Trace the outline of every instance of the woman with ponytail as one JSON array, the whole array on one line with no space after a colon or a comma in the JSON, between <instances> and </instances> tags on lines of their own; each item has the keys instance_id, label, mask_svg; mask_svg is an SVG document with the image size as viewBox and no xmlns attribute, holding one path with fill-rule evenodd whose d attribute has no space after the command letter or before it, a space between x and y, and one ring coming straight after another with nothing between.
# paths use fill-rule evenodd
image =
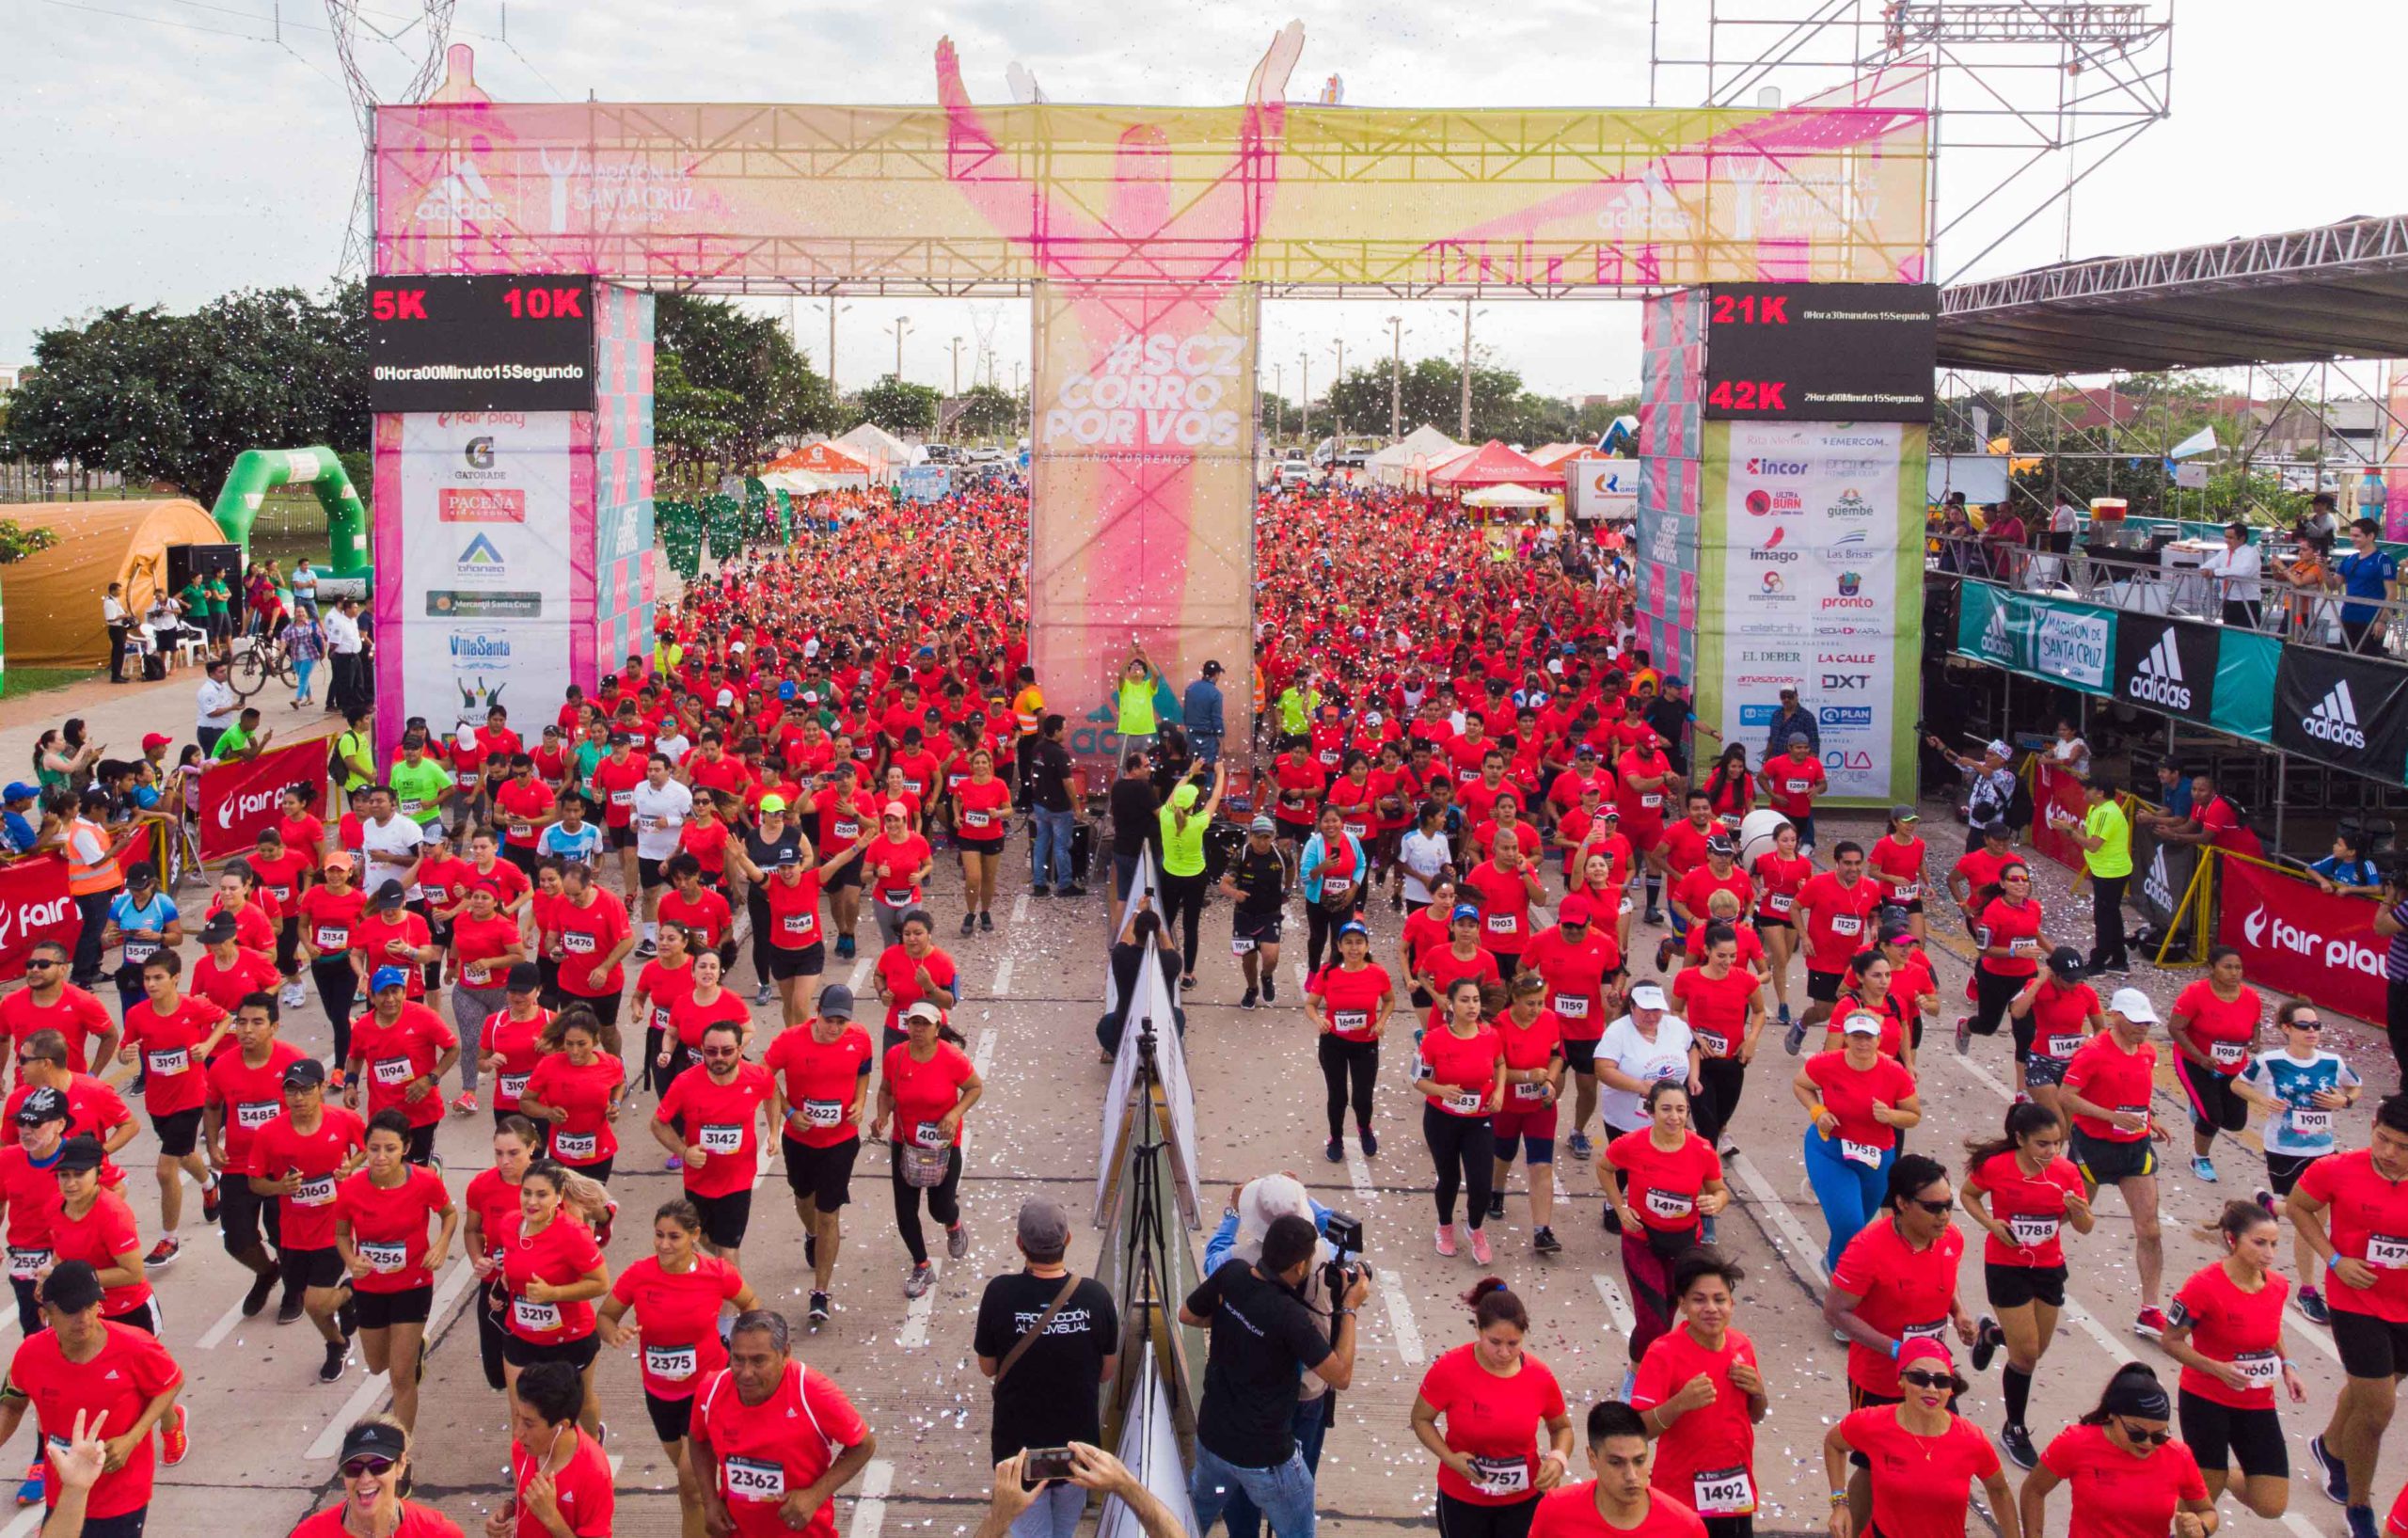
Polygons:
<instances>
[{"instance_id":1,"label":"woman with ponytail","mask_svg":"<svg viewBox=\"0 0 2408 1538\"><path fill-rule=\"evenodd\" d=\"M1523 1348L1529 1320L1524 1306L1500 1278L1487 1276L1461 1300L1473 1311L1474 1339L1434 1360L1423 1378L1410 1416L1414 1435L1438 1461L1438 1522L1445 1538L1526 1538L1542 1493L1564 1482L1573 1451L1573 1432L1562 1390L1551 1370ZM1540 1427L1545 1431L1545 1451L1537 1451Z\"/></svg>"},{"instance_id":2,"label":"woman with ponytail","mask_svg":"<svg viewBox=\"0 0 2408 1538\"><path fill-rule=\"evenodd\" d=\"M2210 1501L2223 1496L2236 1463L2242 1473L2238 1497L2254 1514L2276 1520L2288 1510L2289 1460L2276 1404L2277 1383L2294 1404L2305 1401L2305 1387L2283 1348L2282 1320L2291 1283L2274 1270L2282 1246L2282 1227L2269 1211L2252 1200L2227 1202L2216 1227L2226 1256L2196 1272L2176 1294L2161 1346L2182 1369L2177 1393L2182 1441L2199 1464Z\"/></svg>"},{"instance_id":3,"label":"woman with ponytail","mask_svg":"<svg viewBox=\"0 0 2408 1538\"><path fill-rule=\"evenodd\" d=\"M2024 1423L2033 1376L2052 1342L2065 1299L2067 1268L2060 1233L2065 1224L2086 1235L2095 1222L2079 1172L2064 1155L2066 1132L2053 1111L2034 1102L2009 1106L2001 1137L1969 1142L1962 1207L1987 1233L1984 1257L1987 1297L1994 1315L1981 1320L1971 1356L1975 1372L1985 1371L1999 1344L2008 1351L2002 1380L2006 1418L1999 1438L2009 1459L2025 1470L2035 1467L2038 1456Z\"/></svg>"},{"instance_id":4,"label":"woman with ponytail","mask_svg":"<svg viewBox=\"0 0 2408 1538\"><path fill-rule=\"evenodd\" d=\"M2049 1495L2062 1483L2072 1487L2068 1534L2170 1533L2175 1538L2208 1538L2219 1530L2219 1518L2192 1451L2168 1429L2174 1408L2152 1368L2134 1361L2116 1370L2093 1411L2054 1437L2021 1487L2018 1505L2024 1538L2042 1538Z\"/></svg>"}]
</instances>

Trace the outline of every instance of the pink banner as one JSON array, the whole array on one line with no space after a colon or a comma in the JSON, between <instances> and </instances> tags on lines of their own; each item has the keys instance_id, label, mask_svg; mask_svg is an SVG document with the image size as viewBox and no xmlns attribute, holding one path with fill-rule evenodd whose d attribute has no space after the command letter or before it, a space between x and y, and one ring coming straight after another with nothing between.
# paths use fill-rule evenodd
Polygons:
<instances>
[{"instance_id":1,"label":"pink banner","mask_svg":"<svg viewBox=\"0 0 2408 1538\"><path fill-rule=\"evenodd\" d=\"M77 911L70 892L66 862L56 854L45 854L0 866L0 980L13 980L23 975L25 959L35 943L51 939L72 947L80 931ZM139 841L134 848L144 849L148 841Z\"/></svg>"},{"instance_id":2,"label":"pink banner","mask_svg":"<svg viewBox=\"0 0 2408 1538\"><path fill-rule=\"evenodd\" d=\"M313 787L315 803L324 805L328 742L323 737L314 737L264 753L256 758L210 766L201 772L198 794L199 848L203 862L214 861L251 849L261 830L278 821L281 793L289 785L305 784Z\"/></svg>"},{"instance_id":3,"label":"pink banner","mask_svg":"<svg viewBox=\"0 0 2408 1538\"><path fill-rule=\"evenodd\" d=\"M2267 866L2230 856L2217 858L2219 898L2216 941L2239 948L2251 981L2376 1023L2385 1020L2385 942L2371 929L2378 905L2370 899L2326 895L2309 882Z\"/></svg>"}]
</instances>

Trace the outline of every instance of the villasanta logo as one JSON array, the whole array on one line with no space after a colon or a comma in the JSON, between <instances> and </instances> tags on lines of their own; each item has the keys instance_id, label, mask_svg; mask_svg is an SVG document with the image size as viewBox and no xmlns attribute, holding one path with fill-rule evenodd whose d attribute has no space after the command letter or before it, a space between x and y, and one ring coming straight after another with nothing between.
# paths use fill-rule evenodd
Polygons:
<instances>
[{"instance_id":1,"label":"villasanta logo","mask_svg":"<svg viewBox=\"0 0 2408 1538\"><path fill-rule=\"evenodd\" d=\"M2350 936L2328 938L2273 913L2261 903L2243 922L2243 933L2250 946L2271 948L2313 960L2325 967L2353 971L2377 978L2384 976L2384 952Z\"/></svg>"},{"instance_id":2,"label":"villasanta logo","mask_svg":"<svg viewBox=\"0 0 2408 1538\"><path fill-rule=\"evenodd\" d=\"M2168 629L2143 659L2128 683L2128 691L2133 699L2186 712L2194 708L2194 692L2186 683L2174 632Z\"/></svg>"},{"instance_id":3,"label":"villasanta logo","mask_svg":"<svg viewBox=\"0 0 2408 1538\"><path fill-rule=\"evenodd\" d=\"M447 220L451 221L491 222L506 217L506 211L474 161L463 160L452 173L435 183L419 205L416 217L422 221Z\"/></svg>"},{"instance_id":4,"label":"villasanta logo","mask_svg":"<svg viewBox=\"0 0 2408 1538\"><path fill-rule=\"evenodd\" d=\"M2303 729L2307 735L2336 747L2363 751L2368 745L2368 739L2359 722L2348 681L2344 679L2337 682L2303 721Z\"/></svg>"}]
</instances>

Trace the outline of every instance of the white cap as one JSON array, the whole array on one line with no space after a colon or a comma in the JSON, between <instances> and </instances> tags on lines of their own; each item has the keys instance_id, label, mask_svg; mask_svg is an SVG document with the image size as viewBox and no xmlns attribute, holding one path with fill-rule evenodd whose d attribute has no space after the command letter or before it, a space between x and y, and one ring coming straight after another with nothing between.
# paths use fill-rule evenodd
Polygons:
<instances>
[{"instance_id":1,"label":"white cap","mask_svg":"<svg viewBox=\"0 0 2408 1538\"><path fill-rule=\"evenodd\" d=\"M2013 750L2004 740L1993 739L1988 746L1988 753L2004 759L2012 759Z\"/></svg>"},{"instance_id":2,"label":"white cap","mask_svg":"<svg viewBox=\"0 0 2408 1538\"><path fill-rule=\"evenodd\" d=\"M1667 1007L1666 995L1660 986L1654 983L1642 983L1632 989L1629 998L1631 1004L1640 1007L1661 1009Z\"/></svg>"},{"instance_id":3,"label":"white cap","mask_svg":"<svg viewBox=\"0 0 2408 1538\"><path fill-rule=\"evenodd\" d=\"M2108 1006L2109 1010L2135 1023L2155 1023L2161 1019L2147 995L2138 989L2128 987L2115 991Z\"/></svg>"},{"instance_id":4,"label":"white cap","mask_svg":"<svg viewBox=\"0 0 2408 1538\"><path fill-rule=\"evenodd\" d=\"M1852 1013L1846 1018L1842 1027L1844 1034L1853 1035L1860 1034L1878 1037L1881 1033L1881 1023L1878 1017L1868 1013Z\"/></svg>"}]
</instances>

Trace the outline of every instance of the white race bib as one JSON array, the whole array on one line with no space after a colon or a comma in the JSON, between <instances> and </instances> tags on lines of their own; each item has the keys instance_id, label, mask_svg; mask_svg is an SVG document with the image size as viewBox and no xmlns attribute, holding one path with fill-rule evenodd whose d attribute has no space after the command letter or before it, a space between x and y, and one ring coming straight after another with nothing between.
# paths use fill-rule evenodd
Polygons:
<instances>
[{"instance_id":1,"label":"white race bib","mask_svg":"<svg viewBox=\"0 0 2408 1538\"><path fill-rule=\"evenodd\" d=\"M1842 1138L1841 1150L1845 1160L1872 1167L1877 1167L1886 1150L1877 1146Z\"/></svg>"},{"instance_id":2,"label":"white race bib","mask_svg":"<svg viewBox=\"0 0 2408 1538\"><path fill-rule=\"evenodd\" d=\"M558 1306L548 1302L537 1302L522 1297L513 1300L513 1318L517 1326L529 1331L547 1333L559 1330L562 1325Z\"/></svg>"},{"instance_id":3,"label":"white race bib","mask_svg":"<svg viewBox=\"0 0 2408 1538\"><path fill-rule=\"evenodd\" d=\"M1812 781L1804 779L1791 778L1783 781L1784 791L1790 796L1794 797L1807 795L1812 790Z\"/></svg>"},{"instance_id":4,"label":"white race bib","mask_svg":"<svg viewBox=\"0 0 2408 1538\"><path fill-rule=\"evenodd\" d=\"M389 1057L374 1060L372 1070L376 1082L386 1086L405 1085L417 1076L411 1060L406 1057Z\"/></svg>"},{"instance_id":5,"label":"white race bib","mask_svg":"<svg viewBox=\"0 0 2408 1538\"><path fill-rule=\"evenodd\" d=\"M53 1252L47 1248L24 1248L10 1245L8 1250L8 1275L13 1280L32 1280L40 1271L53 1262Z\"/></svg>"},{"instance_id":6,"label":"white race bib","mask_svg":"<svg viewBox=\"0 0 2408 1538\"><path fill-rule=\"evenodd\" d=\"M190 1055L187 1049L177 1048L149 1051L144 1054L147 1067L150 1073L166 1075L181 1074L190 1068Z\"/></svg>"},{"instance_id":7,"label":"white race bib","mask_svg":"<svg viewBox=\"0 0 2408 1538\"><path fill-rule=\"evenodd\" d=\"M1545 1081L1520 1082L1512 1086L1514 1100L1534 1104L1545 1102L1549 1089L1549 1085Z\"/></svg>"},{"instance_id":8,"label":"white race bib","mask_svg":"<svg viewBox=\"0 0 2408 1538\"><path fill-rule=\"evenodd\" d=\"M1660 809L1663 804L1664 797L1658 792L1643 792L1639 799L1639 804L1645 809Z\"/></svg>"},{"instance_id":9,"label":"white race bib","mask_svg":"<svg viewBox=\"0 0 2408 1538\"><path fill-rule=\"evenodd\" d=\"M2365 1263L2370 1267L2384 1269L2408 1269L2408 1237L2375 1233L2368 1236Z\"/></svg>"},{"instance_id":10,"label":"white race bib","mask_svg":"<svg viewBox=\"0 0 2408 1538\"><path fill-rule=\"evenodd\" d=\"M595 1157L598 1150L598 1133L568 1134L555 1131L552 1140L553 1156L563 1161L578 1162L590 1162Z\"/></svg>"},{"instance_id":11,"label":"white race bib","mask_svg":"<svg viewBox=\"0 0 2408 1538\"><path fill-rule=\"evenodd\" d=\"M575 931L564 931L562 937L562 951L566 954L577 955L594 955L597 949L596 937L590 933Z\"/></svg>"},{"instance_id":12,"label":"white race bib","mask_svg":"<svg viewBox=\"0 0 2408 1538\"><path fill-rule=\"evenodd\" d=\"M782 1501L785 1495L784 1473L782 1466L750 1458L728 1456L721 1461L727 1497L731 1499L770 1502Z\"/></svg>"},{"instance_id":13,"label":"white race bib","mask_svg":"<svg viewBox=\"0 0 2408 1538\"><path fill-rule=\"evenodd\" d=\"M2329 1136L2333 1129L2332 1113L2329 1109L2294 1107L2289 1111L2291 1131L2297 1137L2313 1138Z\"/></svg>"},{"instance_id":14,"label":"white race bib","mask_svg":"<svg viewBox=\"0 0 2408 1538\"><path fill-rule=\"evenodd\" d=\"M1792 895L1781 893L1766 893L1763 900L1763 907L1768 914L1785 916L1792 912L1794 899Z\"/></svg>"},{"instance_id":15,"label":"white race bib","mask_svg":"<svg viewBox=\"0 0 2408 1538\"><path fill-rule=\"evenodd\" d=\"M255 1130L265 1125L280 1113L281 1106L279 1102L235 1102L235 1125L245 1130Z\"/></svg>"},{"instance_id":16,"label":"white race bib","mask_svg":"<svg viewBox=\"0 0 2408 1538\"><path fill-rule=\"evenodd\" d=\"M1921 1339L1938 1341L1943 1339L1948 1322L1944 1319L1907 1325L1900 1332L1901 1340Z\"/></svg>"},{"instance_id":17,"label":"white race bib","mask_svg":"<svg viewBox=\"0 0 2408 1538\"><path fill-rule=\"evenodd\" d=\"M1860 916L1852 914L1835 915L1830 921L1830 931L1836 936L1852 937L1861 932L1862 921Z\"/></svg>"},{"instance_id":18,"label":"white race bib","mask_svg":"<svg viewBox=\"0 0 2408 1538\"><path fill-rule=\"evenodd\" d=\"M1696 1040L1703 1054L1708 1057L1719 1058L1727 1055L1730 1050L1730 1043L1727 1038L1719 1033L1703 1028L1697 1028L1694 1033Z\"/></svg>"},{"instance_id":19,"label":"white race bib","mask_svg":"<svg viewBox=\"0 0 2408 1538\"><path fill-rule=\"evenodd\" d=\"M465 963L463 970L463 981L467 987L483 988L489 983L489 970L483 960Z\"/></svg>"},{"instance_id":20,"label":"white race bib","mask_svg":"<svg viewBox=\"0 0 2408 1538\"><path fill-rule=\"evenodd\" d=\"M2228 1069L2238 1067L2245 1056L2245 1044L2227 1040L2214 1040L2210 1045L2210 1057L2220 1068Z\"/></svg>"},{"instance_id":21,"label":"white race bib","mask_svg":"<svg viewBox=\"0 0 2408 1538\"><path fill-rule=\"evenodd\" d=\"M841 1102L827 1100L807 1100L802 1102L800 1109L801 1118L806 1126L824 1129L836 1127L844 1121L845 1106Z\"/></svg>"},{"instance_id":22,"label":"white race bib","mask_svg":"<svg viewBox=\"0 0 2408 1538\"><path fill-rule=\"evenodd\" d=\"M2008 1227L2018 1245L2029 1248L2037 1248L2055 1239L2061 1227L2059 1219L2048 1215L2021 1213L2009 1216Z\"/></svg>"},{"instance_id":23,"label":"white race bib","mask_svg":"<svg viewBox=\"0 0 2408 1538\"><path fill-rule=\"evenodd\" d=\"M1331 1018L1335 1031L1363 1033L1370 1029L1370 1012L1363 1010L1340 1010L1332 1013Z\"/></svg>"},{"instance_id":24,"label":"white race bib","mask_svg":"<svg viewBox=\"0 0 2408 1538\"><path fill-rule=\"evenodd\" d=\"M1461 1115L1480 1115L1487 1098L1482 1090L1454 1091L1445 1096L1444 1102L1449 1110Z\"/></svg>"},{"instance_id":25,"label":"white race bib","mask_svg":"<svg viewBox=\"0 0 2408 1538\"><path fill-rule=\"evenodd\" d=\"M1526 1455L1501 1458L1471 1456L1468 1460L1477 1477L1474 1482L1482 1494L1496 1496L1514 1496L1529 1490L1531 1483L1529 1459Z\"/></svg>"},{"instance_id":26,"label":"white race bib","mask_svg":"<svg viewBox=\"0 0 2408 1538\"><path fill-rule=\"evenodd\" d=\"M312 1207L329 1205L335 1200L335 1182L331 1174L303 1181L289 1198L297 1205Z\"/></svg>"},{"instance_id":27,"label":"white race bib","mask_svg":"<svg viewBox=\"0 0 2408 1538\"><path fill-rule=\"evenodd\" d=\"M323 952L341 951L348 946L348 929L343 927L321 925L315 929L314 947Z\"/></svg>"},{"instance_id":28,"label":"white race bib","mask_svg":"<svg viewBox=\"0 0 2408 1538\"><path fill-rule=\"evenodd\" d=\"M1353 889L1352 880L1329 878L1323 881L1323 899L1326 901L1342 898Z\"/></svg>"},{"instance_id":29,"label":"white race bib","mask_svg":"<svg viewBox=\"0 0 2408 1538\"><path fill-rule=\"evenodd\" d=\"M382 1276L400 1273L407 1263L406 1245L403 1243L388 1243L356 1241L355 1247L361 1259L368 1263L372 1271Z\"/></svg>"},{"instance_id":30,"label":"white race bib","mask_svg":"<svg viewBox=\"0 0 2408 1538\"><path fill-rule=\"evenodd\" d=\"M158 942L128 940L123 944L123 959L126 963L137 965L146 960L160 949Z\"/></svg>"},{"instance_id":31,"label":"white race bib","mask_svg":"<svg viewBox=\"0 0 2408 1538\"><path fill-rule=\"evenodd\" d=\"M533 827L530 822L515 821L509 825L509 835L515 840L528 840L533 836Z\"/></svg>"},{"instance_id":32,"label":"white race bib","mask_svg":"<svg viewBox=\"0 0 2408 1538\"><path fill-rule=\"evenodd\" d=\"M700 1127L695 1144L709 1154L734 1154L739 1152L743 1145L745 1124L704 1124Z\"/></svg>"},{"instance_id":33,"label":"white race bib","mask_svg":"<svg viewBox=\"0 0 2408 1538\"><path fill-rule=\"evenodd\" d=\"M1893 890L1893 898L1901 902L1920 899L1921 890L1919 881L1900 882Z\"/></svg>"},{"instance_id":34,"label":"white race bib","mask_svg":"<svg viewBox=\"0 0 2408 1538\"><path fill-rule=\"evenodd\" d=\"M2267 1351L2236 1354L2231 1364L2239 1369L2247 1380L2249 1389L2265 1389L2273 1387L2280 1380L2281 1358L2278 1353Z\"/></svg>"},{"instance_id":35,"label":"white race bib","mask_svg":"<svg viewBox=\"0 0 2408 1538\"><path fill-rule=\"evenodd\" d=\"M1656 1187L1650 1187L1647 1193L1646 1205L1648 1211L1657 1216L1673 1220L1685 1219L1692 1214L1695 1205L1694 1198L1687 1195Z\"/></svg>"},{"instance_id":36,"label":"white race bib","mask_svg":"<svg viewBox=\"0 0 2408 1538\"><path fill-rule=\"evenodd\" d=\"M698 1368L698 1349L695 1345L670 1346L646 1343L643 1349L644 1367L651 1376L667 1381L681 1381L693 1377Z\"/></svg>"},{"instance_id":37,"label":"white race bib","mask_svg":"<svg viewBox=\"0 0 2408 1538\"><path fill-rule=\"evenodd\" d=\"M2085 1038L2080 1035L2052 1036L2044 1039L2043 1050L2049 1057L2061 1061L2069 1061L2083 1044Z\"/></svg>"},{"instance_id":38,"label":"white race bib","mask_svg":"<svg viewBox=\"0 0 2408 1538\"><path fill-rule=\"evenodd\" d=\"M984 810L964 810L961 826L966 830L973 831L984 830L991 825L991 814Z\"/></svg>"},{"instance_id":39,"label":"white race bib","mask_svg":"<svg viewBox=\"0 0 2408 1538\"><path fill-rule=\"evenodd\" d=\"M526 1072L513 1074L505 1072L499 1075L498 1080L499 1094L514 1101L523 1098L531 1074Z\"/></svg>"},{"instance_id":40,"label":"white race bib","mask_svg":"<svg viewBox=\"0 0 2408 1538\"><path fill-rule=\"evenodd\" d=\"M1496 912L1486 915L1485 925L1488 932L1494 935L1511 936L1517 932L1518 923L1516 915L1509 912Z\"/></svg>"},{"instance_id":41,"label":"white race bib","mask_svg":"<svg viewBox=\"0 0 2408 1538\"><path fill-rule=\"evenodd\" d=\"M1591 1000L1588 996L1576 994L1557 994L1552 997L1551 1006L1560 1018L1567 1020L1581 1020L1589 1016Z\"/></svg>"},{"instance_id":42,"label":"white race bib","mask_svg":"<svg viewBox=\"0 0 2408 1538\"><path fill-rule=\"evenodd\" d=\"M941 1121L925 1121L915 1124L912 1140L918 1148L933 1150L946 1147L948 1142Z\"/></svg>"},{"instance_id":43,"label":"white race bib","mask_svg":"<svg viewBox=\"0 0 2408 1538\"><path fill-rule=\"evenodd\" d=\"M1231 953L1235 956L1243 956L1253 952L1256 947L1256 940L1246 937L1233 937L1231 943Z\"/></svg>"},{"instance_id":44,"label":"white race bib","mask_svg":"<svg viewBox=\"0 0 2408 1538\"><path fill-rule=\"evenodd\" d=\"M615 807L630 807L633 803L633 790L614 790L610 797L610 804Z\"/></svg>"},{"instance_id":45,"label":"white race bib","mask_svg":"<svg viewBox=\"0 0 2408 1538\"><path fill-rule=\"evenodd\" d=\"M1693 1479L1694 1509L1701 1516L1724 1517L1749 1514L1754 1511L1756 1502L1750 1473L1744 1467L1698 1473Z\"/></svg>"}]
</instances>

